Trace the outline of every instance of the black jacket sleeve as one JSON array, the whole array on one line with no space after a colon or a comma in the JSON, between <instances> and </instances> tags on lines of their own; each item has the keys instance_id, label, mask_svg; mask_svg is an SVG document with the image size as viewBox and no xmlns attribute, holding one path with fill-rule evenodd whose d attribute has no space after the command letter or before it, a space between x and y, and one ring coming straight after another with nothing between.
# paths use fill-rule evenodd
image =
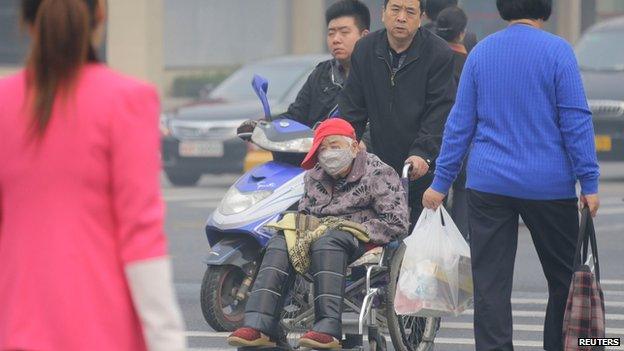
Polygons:
<instances>
[{"instance_id":1,"label":"black jacket sleeve","mask_svg":"<svg viewBox=\"0 0 624 351\"><path fill-rule=\"evenodd\" d=\"M338 104L341 115L341 117L351 123L355 129L358 140L362 137L368 121L368 117L361 77L363 77L365 67L361 62L364 55L364 52L357 42L351 60L351 67L347 81L338 98Z\"/></svg>"},{"instance_id":2,"label":"black jacket sleeve","mask_svg":"<svg viewBox=\"0 0 624 351\"><path fill-rule=\"evenodd\" d=\"M308 125L310 117L310 109L313 92L313 88L315 84L317 70L314 70L308 77L305 83L298 93L294 102L289 105L287 112L282 114L277 118L288 118L303 124Z\"/></svg>"},{"instance_id":3,"label":"black jacket sleeve","mask_svg":"<svg viewBox=\"0 0 624 351\"><path fill-rule=\"evenodd\" d=\"M448 50L440 50L439 54L433 58L431 67L428 74L426 97L426 107L421 122L421 126L416 138L413 142L410 148L410 155L420 156L425 159L434 160L439 155L444 127L447 118L454 103L456 91L456 85L454 77L454 60L452 52L449 48Z\"/></svg>"}]
</instances>

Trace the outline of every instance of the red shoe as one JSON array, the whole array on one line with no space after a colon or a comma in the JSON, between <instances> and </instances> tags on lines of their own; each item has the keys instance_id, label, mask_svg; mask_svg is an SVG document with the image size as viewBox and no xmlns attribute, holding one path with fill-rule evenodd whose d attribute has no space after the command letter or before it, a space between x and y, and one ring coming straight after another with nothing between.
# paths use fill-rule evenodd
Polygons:
<instances>
[{"instance_id":1,"label":"red shoe","mask_svg":"<svg viewBox=\"0 0 624 351\"><path fill-rule=\"evenodd\" d=\"M334 337L330 335L313 331L309 331L299 339L299 347L304 347L312 349L337 349L341 348L340 342Z\"/></svg>"},{"instance_id":2,"label":"red shoe","mask_svg":"<svg viewBox=\"0 0 624 351\"><path fill-rule=\"evenodd\" d=\"M276 343L270 340L269 337L263 334L259 331L252 328L242 327L233 332L227 339L229 345L235 347L276 347Z\"/></svg>"}]
</instances>

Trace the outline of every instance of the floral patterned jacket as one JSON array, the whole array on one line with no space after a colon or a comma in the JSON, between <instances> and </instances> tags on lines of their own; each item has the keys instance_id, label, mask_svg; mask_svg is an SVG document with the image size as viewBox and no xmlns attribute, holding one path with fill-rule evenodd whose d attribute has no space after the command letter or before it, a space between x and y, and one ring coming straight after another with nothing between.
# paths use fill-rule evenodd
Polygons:
<instances>
[{"instance_id":1,"label":"floral patterned jacket","mask_svg":"<svg viewBox=\"0 0 624 351\"><path fill-rule=\"evenodd\" d=\"M384 244L400 236L407 235L409 218L406 195L399 177L393 168L384 163L376 156L361 150L356 157L350 174L345 178L336 180L324 172L318 164L304 175L305 193L299 205L299 211L318 217L334 216L362 224L366 229L373 243Z\"/></svg>"}]
</instances>

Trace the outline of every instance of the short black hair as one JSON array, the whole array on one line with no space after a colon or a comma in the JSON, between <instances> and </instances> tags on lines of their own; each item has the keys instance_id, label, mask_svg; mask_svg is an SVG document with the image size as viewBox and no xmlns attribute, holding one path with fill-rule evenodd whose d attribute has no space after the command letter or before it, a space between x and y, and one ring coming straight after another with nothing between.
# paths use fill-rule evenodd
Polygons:
<instances>
[{"instance_id":1,"label":"short black hair","mask_svg":"<svg viewBox=\"0 0 624 351\"><path fill-rule=\"evenodd\" d=\"M419 0L420 8L421 12L425 10L425 3L428 1L426 0ZM384 9L385 9L389 1L390 0L384 0Z\"/></svg>"},{"instance_id":2,"label":"short black hair","mask_svg":"<svg viewBox=\"0 0 624 351\"><path fill-rule=\"evenodd\" d=\"M425 12L430 20L436 21L441 11L447 8L458 5L458 0L427 0L425 3Z\"/></svg>"},{"instance_id":3,"label":"short black hair","mask_svg":"<svg viewBox=\"0 0 624 351\"><path fill-rule=\"evenodd\" d=\"M464 11L460 8L456 6L452 6L445 9L440 12L437 18L435 30L437 35L449 42L456 40L466 28L468 19Z\"/></svg>"},{"instance_id":4,"label":"short black hair","mask_svg":"<svg viewBox=\"0 0 624 351\"><path fill-rule=\"evenodd\" d=\"M504 20L509 21L520 19L527 19L542 20L546 21L550 18L552 10L552 0L497 0L496 4L500 15Z\"/></svg>"},{"instance_id":5,"label":"short black hair","mask_svg":"<svg viewBox=\"0 0 624 351\"><path fill-rule=\"evenodd\" d=\"M339 0L339 1L330 6L326 11L325 16L327 25L334 19L347 16L348 17L353 17L356 25L360 31L366 30L370 30L370 26L371 18L369 8L365 4L358 0Z\"/></svg>"}]
</instances>

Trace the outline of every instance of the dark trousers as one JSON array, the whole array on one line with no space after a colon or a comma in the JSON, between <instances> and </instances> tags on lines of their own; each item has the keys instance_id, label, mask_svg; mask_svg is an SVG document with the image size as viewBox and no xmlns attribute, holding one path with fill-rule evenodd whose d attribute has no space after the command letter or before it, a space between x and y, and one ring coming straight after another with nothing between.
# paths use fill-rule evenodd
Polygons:
<instances>
[{"instance_id":1,"label":"dark trousers","mask_svg":"<svg viewBox=\"0 0 624 351\"><path fill-rule=\"evenodd\" d=\"M449 212L454 222L463 236L469 241L468 211L468 205L466 183L466 163L465 161L452 187L453 194L452 197L452 201Z\"/></svg>"},{"instance_id":2,"label":"dark trousers","mask_svg":"<svg viewBox=\"0 0 624 351\"><path fill-rule=\"evenodd\" d=\"M474 323L476 346L476 351L500 351L513 350L512 341L513 328L511 299L514 264L517 247L519 215L529 229L548 284L549 296L544 327L544 350L562 350L562 324L568 291L573 271L573 265L578 229L578 216L577 199L569 199L542 201L538 200L525 200L481 192L473 190L468 190L470 241L474 288Z\"/></svg>"},{"instance_id":3,"label":"dark trousers","mask_svg":"<svg viewBox=\"0 0 624 351\"><path fill-rule=\"evenodd\" d=\"M422 200L424 192L428 189L431 184L433 180L433 173L431 172L420 178L415 181L410 181L409 185L408 204L410 208L410 234L412 229L415 225L420 215L423 210Z\"/></svg>"},{"instance_id":4,"label":"dark trousers","mask_svg":"<svg viewBox=\"0 0 624 351\"><path fill-rule=\"evenodd\" d=\"M340 340L342 338L341 319L343 308L343 298L346 284L345 277L347 264L360 257L364 252L364 245L357 240L353 235L342 231L330 230L313 243L310 250L311 260L309 272L313 277L314 289L315 323L312 330L331 335ZM274 338L280 337L279 321L284 303L295 277L295 272L289 260L285 238L282 234L277 234L270 240L248 301L246 305L244 326L258 330Z\"/></svg>"}]
</instances>

